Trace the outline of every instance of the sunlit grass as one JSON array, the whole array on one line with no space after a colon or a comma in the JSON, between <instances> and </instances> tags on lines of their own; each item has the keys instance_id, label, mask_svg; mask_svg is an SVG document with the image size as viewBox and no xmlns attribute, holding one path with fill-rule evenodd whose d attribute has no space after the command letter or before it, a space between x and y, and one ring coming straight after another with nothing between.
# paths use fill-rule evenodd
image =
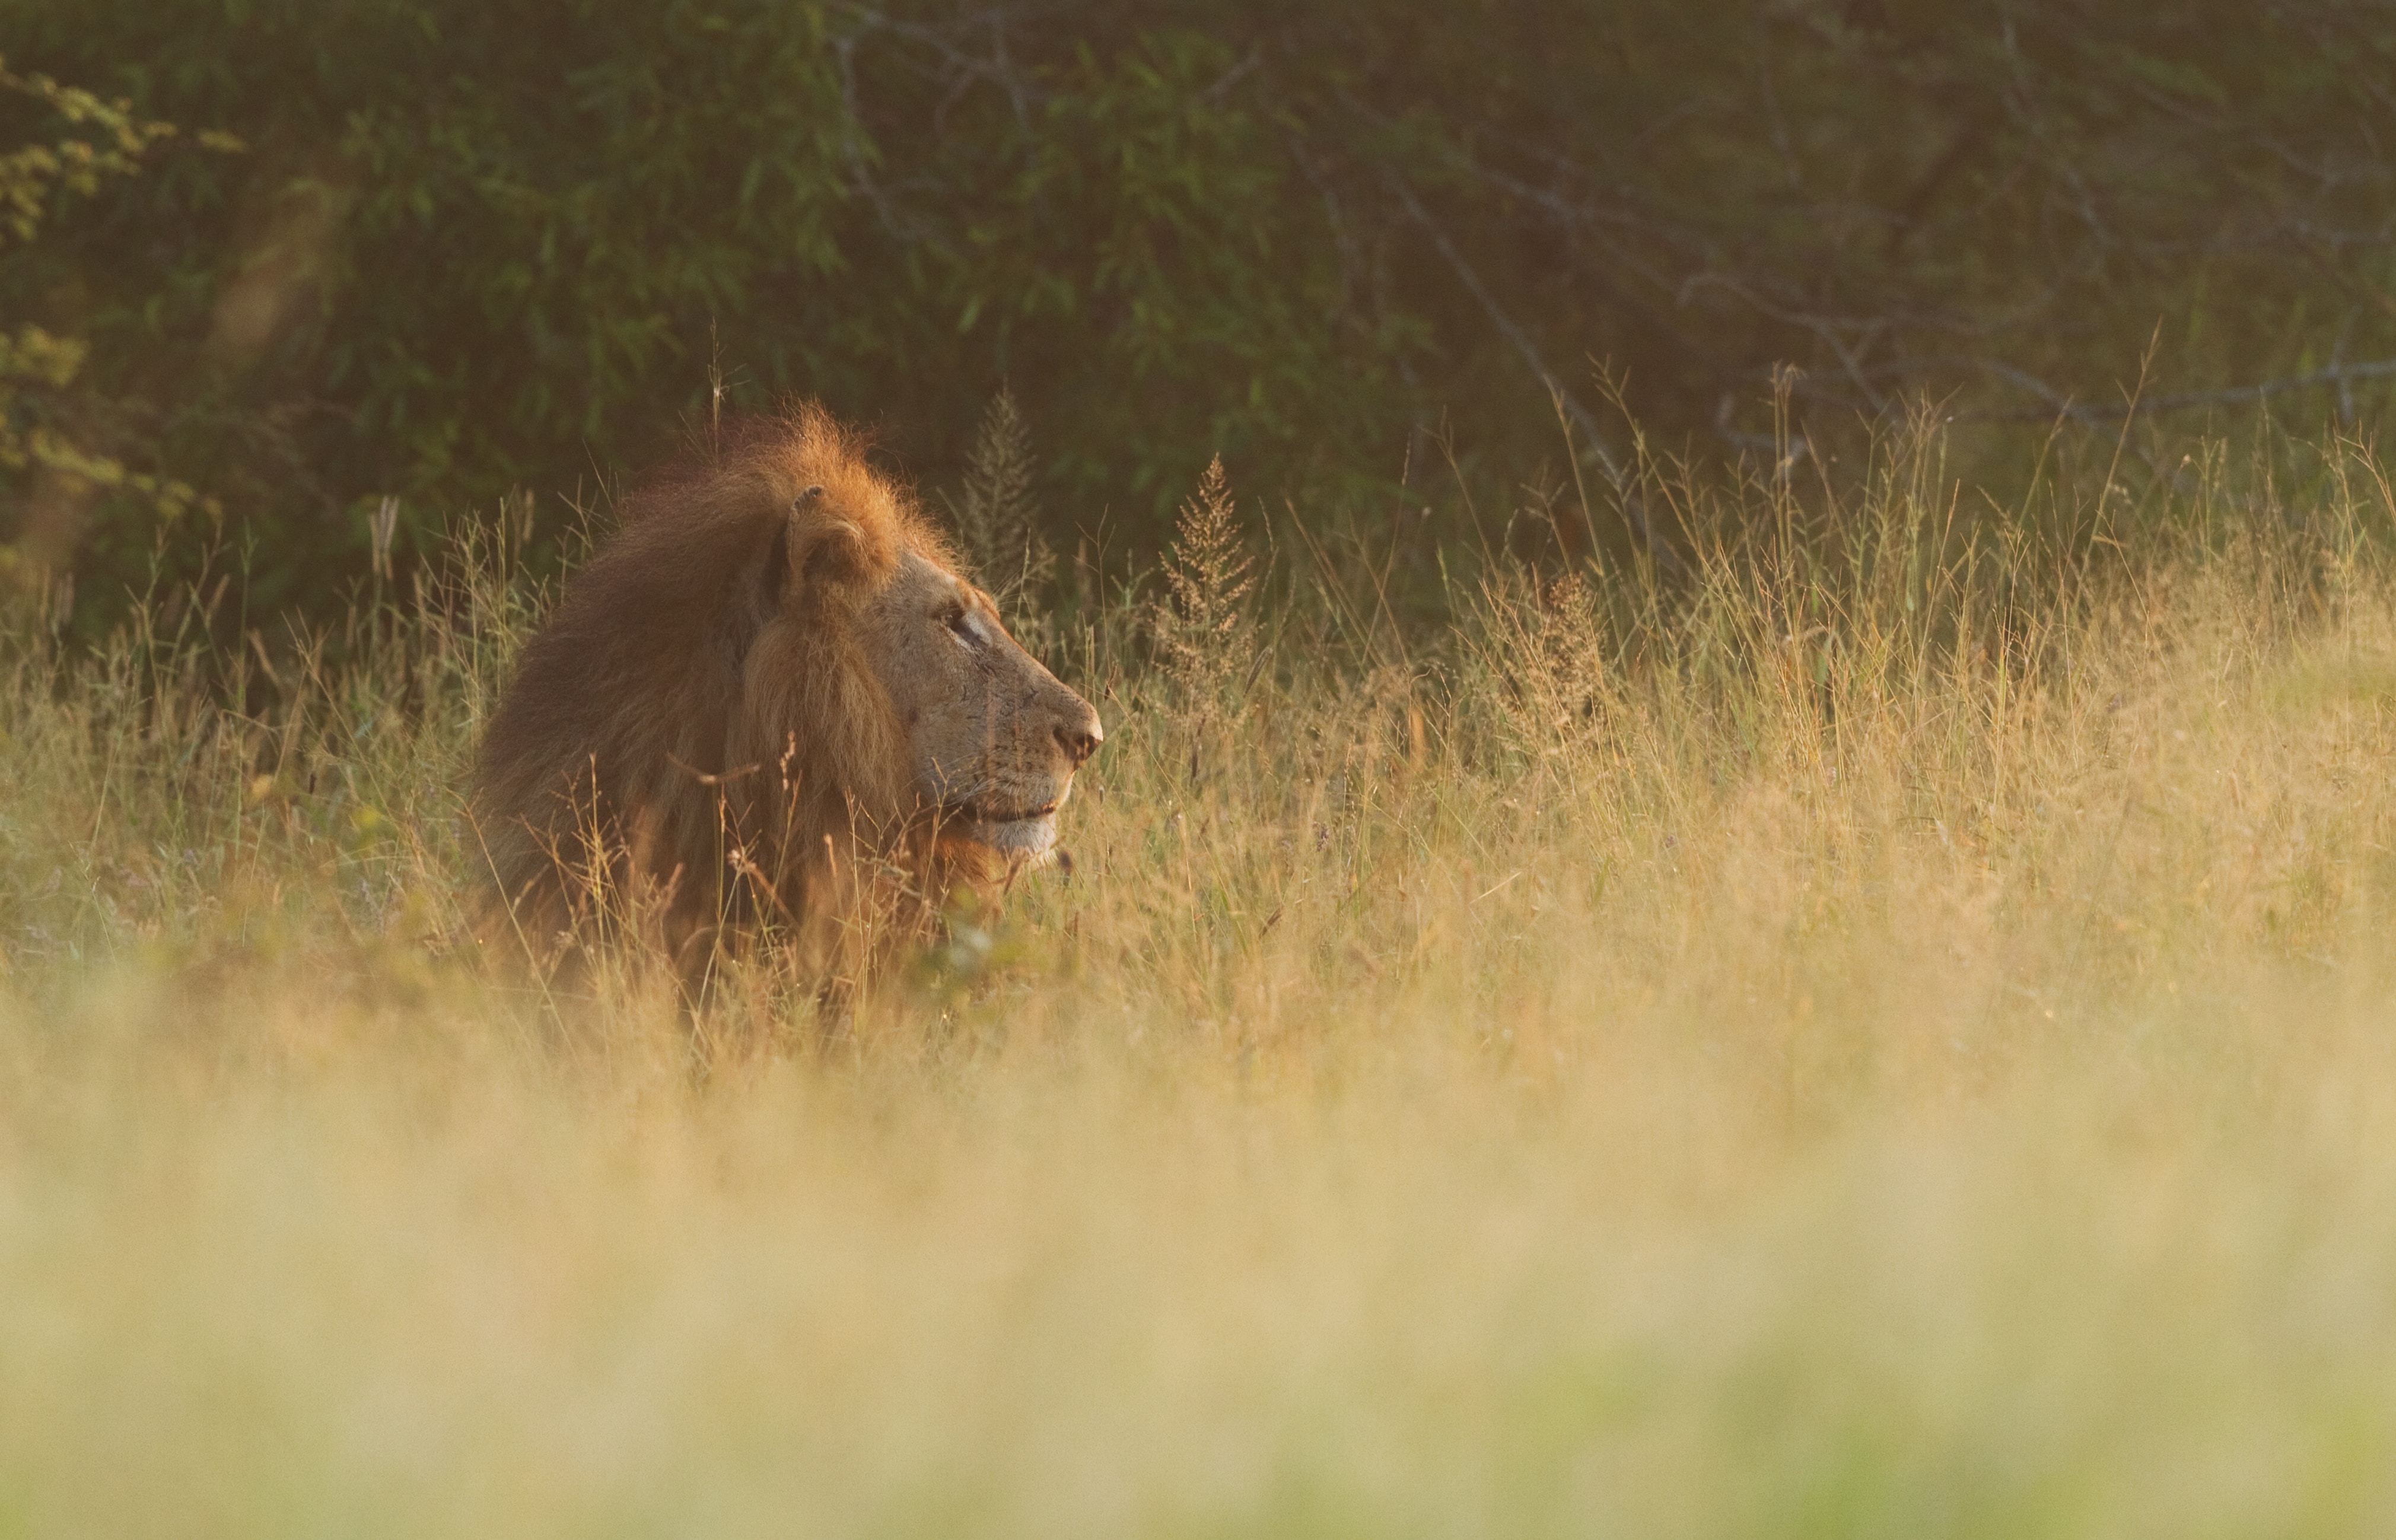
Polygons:
<instances>
[{"instance_id":1,"label":"sunlit grass","mask_svg":"<svg viewBox=\"0 0 2396 1540\"><path fill-rule=\"evenodd\" d=\"M1074 871L1027 878L994 930L964 925L889 983L835 1042L771 968L736 976L694 1031L664 982L633 964L560 1010L463 940L473 839L459 819L461 759L531 602L486 551L326 666L272 648L228 685L175 637L176 605L100 658L11 654L0 756L0 1533L1925 1534L2380 1534L2396 1516L2396 591L2386 492L2367 455L2331 445L2304 482L2231 495L2217 454L2143 483L2135 528L2110 482L2034 540L1962 531L1923 444L1830 495L1648 485L1698 538L1690 573L1452 574L1453 628L1402 630L1377 597L1374 551L1328 541L1223 630L1231 665L1151 664L1134 597L1054 616L1051 651L1108 717L1109 741L1064 816Z\"/></svg>"}]
</instances>

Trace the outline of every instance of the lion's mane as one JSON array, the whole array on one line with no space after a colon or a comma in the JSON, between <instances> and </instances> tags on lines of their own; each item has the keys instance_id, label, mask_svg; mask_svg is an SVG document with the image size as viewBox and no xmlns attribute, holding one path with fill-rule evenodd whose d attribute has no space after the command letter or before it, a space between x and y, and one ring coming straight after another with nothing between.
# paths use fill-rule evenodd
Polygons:
<instances>
[{"instance_id":1,"label":"lion's mane","mask_svg":"<svg viewBox=\"0 0 2396 1540\"><path fill-rule=\"evenodd\" d=\"M686 975L719 938L759 922L782 924L821 948L826 928L853 919L861 896L897 887L923 916L953 883L992 878L990 861L912 826L904 731L859 646L858 604L912 550L948 567L954 563L913 503L866 462L860 439L809 405L750 429L629 498L619 529L568 584L556 611L524 647L512 682L486 731L474 772L473 823L493 878L497 928L541 956L637 917L652 923ZM779 576L794 568L822 573L797 624L774 625Z\"/></svg>"}]
</instances>

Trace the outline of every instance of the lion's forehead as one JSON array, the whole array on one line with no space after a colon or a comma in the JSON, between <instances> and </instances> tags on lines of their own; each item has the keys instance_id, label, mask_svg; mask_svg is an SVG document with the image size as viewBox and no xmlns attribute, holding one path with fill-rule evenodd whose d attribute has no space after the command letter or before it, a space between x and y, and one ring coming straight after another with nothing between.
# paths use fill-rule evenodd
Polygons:
<instances>
[{"instance_id":1,"label":"lion's forehead","mask_svg":"<svg viewBox=\"0 0 2396 1540\"><path fill-rule=\"evenodd\" d=\"M962 590L966 587L962 578L942 563L918 549L910 548L902 553L899 565L901 579L911 579L936 587Z\"/></svg>"},{"instance_id":2,"label":"lion's forehead","mask_svg":"<svg viewBox=\"0 0 2396 1540\"><path fill-rule=\"evenodd\" d=\"M901 551L896 571L885 591L885 601L919 608L925 614L933 613L941 604L973 593L972 587L942 563L916 549L909 548Z\"/></svg>"},{"instance_id":3,"label":"lion's forehead","mask_svg":"<svg viewBox=\"0 0 2396 1540\"><path fill-rule=\"evenodd\" d=\"M984 621L983 634L1006 633L1004 619L992 598L976 585L932 556L912 549L903 553L886 596L895 605L918 607L925 614L936 613L941 606L957 602Z\"/></svg>"},{"instance_id":4,"label":"lion's forehead","mask_svg":"<svg viewBox=\"0 0 2396 1540\"><path fill-rule=\"evenodd\" d=\"M1010 716L1044 687L1056 687L1047 671L1015 642L986 594L935 559L912 549L901 555L898 569L881 594L879 623L888 649L886 663L897 670L892 684L927 693L922 703L935 710L947 704L973 708L978 721L992 706ZM969 625L982 646L967 656L947 623L955 604L965 606Z\"/></svg>"}]
</instances>

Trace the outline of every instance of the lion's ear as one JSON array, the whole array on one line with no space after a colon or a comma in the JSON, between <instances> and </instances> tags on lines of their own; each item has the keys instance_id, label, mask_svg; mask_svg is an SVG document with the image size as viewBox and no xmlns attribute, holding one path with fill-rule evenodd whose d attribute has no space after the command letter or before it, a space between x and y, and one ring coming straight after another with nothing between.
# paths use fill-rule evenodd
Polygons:
<instances>
[{"instance_id":1,"label":"lion's ear","mask_svg":"<svg viewBox=\"0 0 2396 1540\"><path fill-rule=\"evenodd\" d=\"M779 523L755 576L755 601L760 618L768 617L810 589L821 590L864 569L864 545L861 532L847 523L811 524L787 517Z\"/></svg>"},{"instance_id":2,"label":"lion's ear","mask_svg":"<svg viewBox=\"0 0 2396 1540\"><path fill-rule=\"evenodd\" d=\"M833 522L805 530L792 530L789 538L791 571L800 586L812 586L840 582L863 575L869 563L863 533L855 525L845 522Z\"/></svg>"}]
</instances>

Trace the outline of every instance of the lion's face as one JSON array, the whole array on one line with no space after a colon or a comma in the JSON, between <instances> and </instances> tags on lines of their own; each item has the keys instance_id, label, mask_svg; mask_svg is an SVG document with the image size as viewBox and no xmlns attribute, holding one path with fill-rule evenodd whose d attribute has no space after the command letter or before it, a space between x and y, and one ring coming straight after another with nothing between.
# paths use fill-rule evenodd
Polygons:
<instances>
[{"instance_id":1,"label":"lion's face","mask_svg":"<svg viewBox=\"0 0 2396 1540\"><path fill-rule=\"evenodd\" d=\"M866 609L861 641L907 734L916 795L941 812L943 831L1020 859L1045 856L1056 844L1056 813L1069 797L1073 775L1103 739L1096 710L1030 656L1007 632L988 597L922 554L909 550Z\"/></svg>"}]
</instances>

